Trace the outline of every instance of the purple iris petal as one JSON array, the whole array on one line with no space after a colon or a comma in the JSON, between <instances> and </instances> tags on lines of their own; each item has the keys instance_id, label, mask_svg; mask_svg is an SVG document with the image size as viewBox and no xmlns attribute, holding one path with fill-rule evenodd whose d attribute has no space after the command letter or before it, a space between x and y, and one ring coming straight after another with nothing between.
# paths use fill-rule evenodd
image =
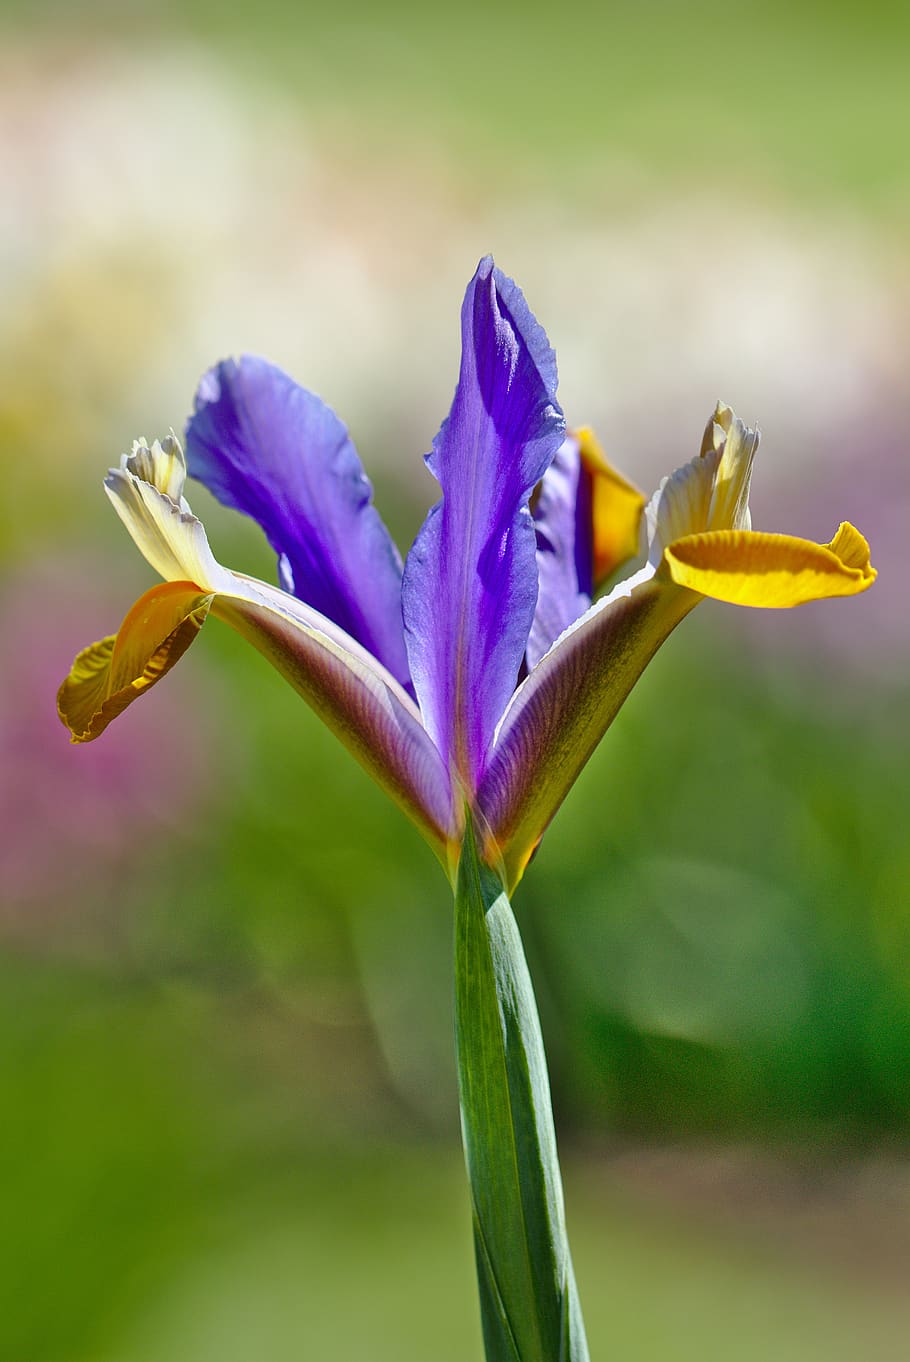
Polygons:
<instances>
[{"instance_id":1,"label":"purple iris petal","mask_svg":"<svg viewBox=\"0 0 910 1362\"><path fill-rule=\"evenodd\" d=\"M260 358L245 356L238 361L224 360L202 377L186 432L188 471L224 503L255 518L278 555L281 586L337 624L370 651L402 684L409 682L401 612L401 559L372 501L372 489L344 424L320 398L295 383L286 373Z\"/></svg>"},{"instance_id":2,"label":"purple iris petal","mask_svg":"<svg viewBox=\"0 0 910 1362\"><path fill-rule=\"evenodd\" d=\"M539 593L527 648L527 665L532 668L564 630L584 613L591 603L593 588L593 545L591 481L583 466L577 438L568 435L543 478L532 513L536 532Z\"/></svg>"},{"instance_id":3,"label":"purple iris petal","mask_svg":"<svg viewBox=\"0 0 910 1362\"><path fill-rule=\"evenodd\" d=\"M555 396L557 380L555 358L543 330L532 315L519 288L485 257L467 289L462 310L462 356L459 380L450 414L437 436L426 463L442 487L442 499L430 512L406 561L402 596L407 647L415 689L429 733L470 790L477 786L496 725L514 689L526 647L537 598L536 546L528 500L563 440L565 424Z\"/></svg>"}]
</instances>

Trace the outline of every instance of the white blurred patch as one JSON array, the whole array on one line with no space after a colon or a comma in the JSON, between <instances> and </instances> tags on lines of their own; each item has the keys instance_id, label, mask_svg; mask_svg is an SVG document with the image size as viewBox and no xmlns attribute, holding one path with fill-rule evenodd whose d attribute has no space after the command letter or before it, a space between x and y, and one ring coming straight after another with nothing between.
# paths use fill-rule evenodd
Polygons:
<instances>
[{"instance_id":1,"label":"white blurred patch","mask_svg":"<svg viewBox=\"0 0 910 1362\"><path fill-rule=\"evenodd\" d=\"M326 120L308 122L301 105L193 48L52 52L8 46L0 61L0 282L26 307L31 292L42 306L55 271L109 255L148 280L150 315L167 295L166 333L160 316L130 386L160 404L162 429L181 426L198 374L218 357L242 350L263 351L327 397L353 425L368 465L384 458L402 470L414 469L448 407L457 374L458 312L463 289L480 255L488 249L522 284L557 348L568 419L595 424L611 456L649 491L664 472L696 453L703 424L718 396L766 429L758 481L799 479L822 460L836 430L904 391L900 366L907 351L906 268L881 235L855 217L798 211L759 193L751 203L711 184L662 192L640 179L620 217L595 208L596 198L570 203L558 178L511 173L473 185L471 168L415 133L394 159L357 144L351 128L333 135ZM591 166L591 184L612 171Z\"/></svg>"}]
</instances>

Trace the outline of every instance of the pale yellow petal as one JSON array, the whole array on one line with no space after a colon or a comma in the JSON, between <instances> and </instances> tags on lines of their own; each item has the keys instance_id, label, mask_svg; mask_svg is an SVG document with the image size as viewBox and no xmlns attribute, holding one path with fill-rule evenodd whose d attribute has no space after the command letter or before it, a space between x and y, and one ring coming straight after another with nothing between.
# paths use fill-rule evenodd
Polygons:
<instances>
[{"instance_id":1,"label":"pale yellow petal","mask_svg":"<svg viewBox=\"0 0 910 1362\"><path fill-rule=\"evenodd\" d=\"M759 432L748 427L724 404L719 402L705 430L699 455L663 481L646 509L650 561L656 566L669 545L684 537L712 531L750 529L751 522L748 502L753 461L759 445Z\"/></svg>"},{"instance_id":2,"label":"pale yellow petal","mask_svg":"<svg viewBox=\"0 0 910 1362\"><path fill-rule=\"evenodd\" d=\"M762 608L787 608L823 598L855 595L869 588L877 575L869 562L869 548L864 538L851 526L844 523L828 546L786 535L741 531L717 531L683 538L667 547L664 557L666 574L676 583L702 595L733 604Z\"/></svg>"},{"instance_id":3,"label":"pale yellow petal","mask_svg":"<svg viewBox=\"0 0 910 1362\"><path fill-rule=\"evenodd\" d=\"M143 439L134 441L131 454L122 458L122 467L153 486L179 504L182 497L187 474L187 467L184 453L177 437L173 434L161 441L155 440L151 446Z\"/></svg>"},{"instance_id":4,"label":"pale yellow petal","mask_svg":"<svg viewBox=\"0 0 910 1362\"><path fill-rule=\"evenodd\" d=\"M132 471L137 458L135 454L123 458L120 468L111 470L105 481L105 488L112 503L135 543L151 567L166 580L191 580L207 591L230 589L230 573L219 565L211 552L203 526L192 514L184 500L177 501Z\"/></svg>"},{"instance_id":5,"label":"pale yellow petal","mask_svg":"<svg viewBox=\"0 0 910 1362\"><path fill-rule=\"evenodd\" d=\"M656 565L669 544L687 535L699 533L707 529L715 476L722 452L711 448L663 479L646 508L650 560Z\"/></svg>"},{"instance_id":6,"label":"pale yellow petal","mask_svg":"<svg viewBox=\"0 0 910 1362\"><path fill-rule=\"evenodd\" d=\"M718 403L711 424L715 433L723 431L723 438L719 446L721 456L718 464L705 528L709 530L742 530L751 528L749 497L753 462L760 443L760 433L755 429L749 428L724 404Z\"/></svg>"},{"instance_id":7,"label":"pale yellow petal","mask_svg":"<svg viewBox=\"0 0 910 1362\"><path fill-rule=\"evenodd\" d=\"M725 403L718 401L714 411L708 421L704 431L700 453L704 456L713 450L720 451L723 446L727 433L734 418L734 413Z\"/></svg>"}]
</instances>

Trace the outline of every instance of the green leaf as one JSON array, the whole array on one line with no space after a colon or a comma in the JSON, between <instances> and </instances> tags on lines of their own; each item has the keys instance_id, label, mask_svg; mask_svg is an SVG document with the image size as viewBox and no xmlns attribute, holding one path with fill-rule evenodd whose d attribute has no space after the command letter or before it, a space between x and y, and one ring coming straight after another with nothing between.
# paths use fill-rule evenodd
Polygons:
<instances>
[{"instance_id":1,"label":"green leaf","mask_svg":"<svg viewBox=\"0 0 910 1362\"><path fill-rule=\"evenodd\" d=\"M464 1147L474 1209L475 1239L484 1339L488 1362L587 1362L588 1355L568 1246L546 1063L535 1000L517 925L499 876L480 860L470 819L463 844L456 889L455 960L456 990L456 1036Z\"/></svg>"}]
</instances>

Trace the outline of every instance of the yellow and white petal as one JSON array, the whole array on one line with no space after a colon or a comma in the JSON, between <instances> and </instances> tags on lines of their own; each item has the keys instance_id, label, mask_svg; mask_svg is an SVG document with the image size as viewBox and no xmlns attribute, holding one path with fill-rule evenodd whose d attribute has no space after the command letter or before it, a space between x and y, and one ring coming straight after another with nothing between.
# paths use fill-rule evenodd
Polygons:
<instances>
[{"instance_id":1,"label":"yellow and white petal","mask_svg":"<svg viewBox=\"0 0 910 1362\"><path fill-rule=\"evenodd\" d=\"M760 431L747 427L724 403L718 403L705 434L703 450L710 440L711 447L720 453L705 528L711 530L738 530L751 528L749 497L753 462L760 443Z\"/></svg>"},{"instance_id":2,"label":"yellow and white petal","mask_svg":"<svg viewBox=\"0 0 910 1362\"><path fill-rule=\"evenodd\" d=\"M173 433L162 441L155 440L150 447L144 438L134 441L131 454L123 456L121 466L141 480L150 484L179 504L182 498L187 474L187 467L184 452L177 437Z\"/></svg>"},{"instance_id":3,"label":"yellow and white petal","mask_svg":"<svg viewBox=\"0 0 910 1362\"><path fill-rule=\"evenodd\" d=\"M649 550L649 559L656 568L666 548L671 543L687 535L701 532L707 528L716 472L721 456L721 450L709 449L663 479L645 510Z\"/></svg>"},{"instance_id":4,"label":"yellow and white petal","mask_svg":"<svg viewBox=\"0 0 910 1362\"><path fill-rule=\"evenodd\" d=\"M827 546L787 535L732 530L711 532L682 538L666 548L664 572L677 584L704 596L742 606L765 608L786 608L829 597L851 596L865 591L875 579L876 571L871 567L869 546L861 534L845 522Z\"/></svg>"},{"instance_id":5,"label":"yellow and white petal","mask_svg":"<svg viewBox=\"0 0 910 1362\"><path fill-rule=\"evenodd\" d=\"M591 498L593 533L593 583L596 591L624 563L638 554L640 545L640 530L646 499L637 488L612 467L592 430L586 426L575 431L583 467L591 479Z\"/></svg>"},{"instance_id":6,"label":"yellow and white petal","mask_svg":"<svg viewBox=\"0 0 910 1362\"><path fill-rule=\"evenodd\" d=\"M193 516L183 496L174 498L165 490L136 473L135 468L160 472L165 487L179 488L181 482L175 471L159 464L155 470L153 451L138 441L132 455L122 457L120 468L111 470L105 480L105 489L114 507L140 551L154 570L166 580L191 580L207 591L229 590L231 574L217 563L210 549L203 525Z\"/></svg>"},{"instance_id":7,"label":"yellow and white petal","mask_svg":"<svg viewBox=\"0 0 910 1362\"><path fill-rule=\"evenodd\" d=\"M97 737L127 706L157 683L175 664L198 635L210 607L213 596L201 592L195 583L169 582L154 586L136 602L125 618L118 633L89 646L76 657L71 670L58 693L58 713L70 731L72 742L84 743Z\"/></svg>"},{"instance_id":8,"label":"yellow and white petal","mask_svg":"<svg viewBox=\"0 0 910 1362\"><path fill-rule=\"evenodd\" d=\"M684 537L717 530L749 529L751 524L748 502L753 461L760 442L759 432L746 426L724 403L718 403L706 428L699 455L663 481L648 506L646 512L650 561L657 567L666 547Z\"/></svg>"}]
</instances>

